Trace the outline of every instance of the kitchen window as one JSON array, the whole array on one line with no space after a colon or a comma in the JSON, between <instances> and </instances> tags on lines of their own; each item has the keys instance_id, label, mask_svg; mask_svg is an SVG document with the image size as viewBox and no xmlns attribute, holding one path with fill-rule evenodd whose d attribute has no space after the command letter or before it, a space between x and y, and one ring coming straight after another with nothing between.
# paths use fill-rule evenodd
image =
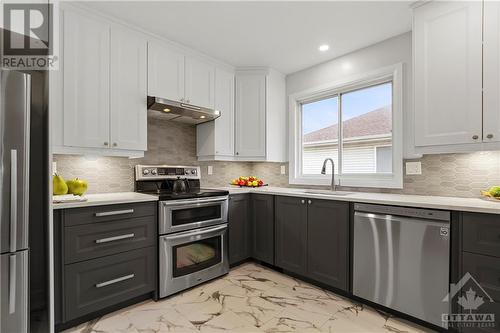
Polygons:
<instances>
[{"instance_id":1,"label":"kitchen window","mask_svg":"<svg viewBox=\"0 0 500 333\"><path fill-rule=\"evenodd\" d=\"M325 159L330 158L334 159L337 184L343 186L402 188L402 122L401 99L402 92L401 81L402 65L396 65L362 76L320 88L311 90L290 96L291 120L290 183L306 185L328 185L331 178L331 167L327 166L327 175L321 175L321 168Z\"/></svg>"}]
</instances>

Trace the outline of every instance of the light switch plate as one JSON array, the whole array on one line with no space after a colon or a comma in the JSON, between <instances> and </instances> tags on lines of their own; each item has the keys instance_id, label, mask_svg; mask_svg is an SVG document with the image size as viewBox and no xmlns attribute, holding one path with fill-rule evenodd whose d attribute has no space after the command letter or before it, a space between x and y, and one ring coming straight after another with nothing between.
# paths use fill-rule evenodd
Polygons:
<instances>
[{"instance_id":1,"label":"light switch plate","mask_svg":"<svg viewBox=\"0 0 500 333\"><path fill-rule=\"evenodd\" d=\"M213 173L213 166L209 166L208 165L207 170L208 175L212 175Z\"/></svg>"},{"instance_id":2,"label":"light switch plate","mask_svg":"<svg viewBox=\"0 0 500 333\"><path fill-rule=\"evenodd\" d=\"M406 162L406 175L422 175L421 162Z\"/></svg>"},{"instance_id":3,"label":"light switch plate","mask_svg":"<svg viewBox=\"0 0 500 333\"><path fill-rule=\"evenodd\" d=\"M285 165L281 165L281 171L280 169L281 175L285 175L286 173L286 166Z\"/></svg>"}]
</instances>

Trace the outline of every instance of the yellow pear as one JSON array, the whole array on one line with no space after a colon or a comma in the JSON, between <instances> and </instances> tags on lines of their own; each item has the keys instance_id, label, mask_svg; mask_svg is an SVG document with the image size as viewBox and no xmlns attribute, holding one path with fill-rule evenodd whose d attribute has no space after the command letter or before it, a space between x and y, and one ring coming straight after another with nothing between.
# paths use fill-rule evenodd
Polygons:
<instances>
[{"instance_id":1,"label":"yellow pear","mask_svg":"<svg viewBox=\"0 0 500 333\"><path fill-rule=\"evenodd\" d=\"M56 195L63 195L68 193L68 187L63 177L60 176L56 174L53 177L53 194Z\"/></svg>"}]
</instances>

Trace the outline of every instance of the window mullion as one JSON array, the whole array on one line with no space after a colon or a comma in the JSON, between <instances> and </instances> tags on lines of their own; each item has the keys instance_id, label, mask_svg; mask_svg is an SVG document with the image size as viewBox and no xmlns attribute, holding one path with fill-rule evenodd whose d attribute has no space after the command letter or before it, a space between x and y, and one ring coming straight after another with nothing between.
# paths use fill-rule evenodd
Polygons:
<instances>
[{"instance_id":1,"label":"window mullion","mask_svg":"<svg viewBox=\"0 0 500 333\"><path fill-rule=\"evenodd\" d=\"M337 170L338 168L338 174L339 184L340 186L340 180L342 173L342 168L343 146L343 138L342 117L342 94L339 93L338 96L337 110L338 116L338 148L338 156L337 161L339 165L338 164Z\"/></svg>"}]
</instances>

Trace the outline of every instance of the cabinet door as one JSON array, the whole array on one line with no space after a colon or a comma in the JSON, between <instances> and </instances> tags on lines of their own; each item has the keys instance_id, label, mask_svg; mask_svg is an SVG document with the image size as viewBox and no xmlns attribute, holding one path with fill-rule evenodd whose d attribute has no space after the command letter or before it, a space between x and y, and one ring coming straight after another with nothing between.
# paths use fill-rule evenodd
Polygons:
<instances>
[{"instance_id":1,"label":"cabinet door","mask_svg":"<svg viewBox=\"0 0 500 333\"><path fill-rule=\"evenodd\" d=\"M252 257L267 263L274 265L274 196L258 194L252 194L251 197L252 225Z\"/></svg>"},{"instance_id":2,"label":"cabinet door","mask_svg":"<svg viewBox=\"0 0 500 333\"><path fill-rule=\"evenodd\" d=\"M320 200L308 199L307 249L307 276L319 282L347 291L348 287L348 248L349 204L346 202L339 202L327 200Z\"/></svg>"},{"instance_id":3,"label":"cabinet door","mask_svg":"<svg viewBox=\"0 0 500 333\"><path fill-rule=\"evenodd\" d=\"M217 68L216 72L215 99L215 109L221 112L221 116L215 120L215 155L232 156L234 155L234 83L234 73L232 72Z\"/></svg>"},{"instance_id":4,"label":"cabinet door","mask_svg":"<svg viewBox=\"0 0 500 333\"><path fill-rule=\"evenodd\" d=\"M414 52L414 72L415 142L416 146L425 146L459 144L481 142L482 132L482 2L478 1L464 2L442 2L438 1L428 3L415 9L414 18Z\"/></svg>"},{"instance_id":5,"label":"cabinet door","mask_svg":"<svg viewBox=\"0 0 500 333\"><path fill-rule=\"evenodd\" d=\"M215 66L204 61L203 60L187 56L185 66L185 98L187 103L194 105L213 109L215 106Z\"/></svg>"},{"instance_id":6,"label":"cabinet door","mask_svg":"<svg viewBox=\"0 0 500 333\"><path fill-rule=\"evenodd\" d=\"M484 8L484 85L483 100L484 104L483 117L483 141L488 142L496 142L500 141L500 3L493 1L484 1Z\"/></svg>"},{"instance_id":7,"label":"cabinet door","mask_svg":"<svg viewBox=\"0 0 500 333\"><path fill-rule=\"evenodd\" d=\"M460 293L453 299L457 300L458 296L467 297L465 294L471 287L478 297L483 297L484 304L480 304L476 312L494 314L495 327L473 327L461 329L461 332L485 332L500 332L500 258L463 252L462 265L462 270L463 274L470 273L477 283L481 286L482 290L477 287L474 283L468 284L466 283L465 287L461 289L461 296ZM470 310L465 310L461 307L458 308L468 314ZM490 296L493 302L490 301ZM487 296L483 293L486 292Z\"/></svg>"},{"instance_id":8,"label":"cabinet door","mask_svg":"<svg viewBox=\"0 0 500 333\"><path fill-rule=\"evenodd\" d=\"M236 76L236 105L235 116L236 120L235 133L235 145L236 155L240 157L266 157L266 76L262 74L245 74Z\"/></svg>"},{"instance_id":9,"label":"cabinet door","mask_svg":"<svg viewBox=\"0 0 500 333\"><path fill-rule=\"evenodd\" d=\"M281 197L276 197L275 208L276 225L275 246L275 256L276 266L280 267L284 269L298 274L305 275L306 271L307 258L306 253L307 231L307 205L304 199L293 197Z\"/></svg>"},{"instance_id":10,"label":"cabinet door","mask_svg":"<svg viewBox=\"0 0 500 333\"><path fill-rule=\"evenodd\" d=\"M185 93L184 88L184 65L185 59L184 54L179 51L156 42L148 42L148 95L158 97L169 99L175 101L184 101L184 97Z\"/></svg>"},{"instance_id":11,"label":"cabinet door","mask_svg":"<svg viewBox=\"0 0 500 333\"><path fill-rule=\"evenodd\" d=\"M111 32L111 57L113 60L111 64L111 140L113 148L133 150L147 150L147 103L146 99L147 91L147 42L138 36L127 30L117 28L113 28Z\"/></svg>"},{"instance_id":12,"label":"cabinet door","mask_svg":"<svg viewBox=\"0 0 500 333\"><path fill-rule=\"evenodd\" d=\"M249 225L250 220L249 216L250 212L249 208L250 204L249 195L230 195L228 216L229 222L229 236L228 234L229 242L229 264L235 264L250 257L250 245L249 243L251 231Z\"/></svg>"},{"instance_id":13,"label":"cabinet door","mask_svg":"<svg viewBox=\"0 0 500 333\"><path fill-rule=\"evenodd\" d=\"M63 46L63 77L64 83L63 87L64 137L64 146L95 148L109 148L109 106L110 86L109 82L110 58L110 28L107 24L72 11L66 10L63 14L63 27L64 31Z\"/></svg>"}]
</instances>

